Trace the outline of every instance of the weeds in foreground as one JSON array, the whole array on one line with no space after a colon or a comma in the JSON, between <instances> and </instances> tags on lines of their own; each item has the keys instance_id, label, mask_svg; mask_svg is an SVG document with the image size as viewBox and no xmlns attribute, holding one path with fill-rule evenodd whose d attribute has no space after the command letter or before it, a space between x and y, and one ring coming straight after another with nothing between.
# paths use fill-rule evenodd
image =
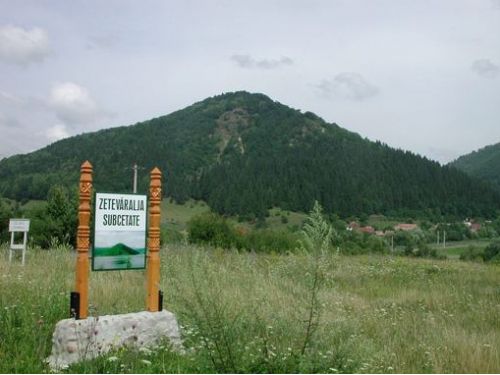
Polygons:
<instances>
[{"instance_id":1,"label":"weeds in foreground","mask_svg":"<svg viewBox=\"0 0 500 375\"><path fill-rule=\"evenodd\" d=\"M295 328L292 335L288 335L286 330L292 330L290 324L286 327L276 318L270 320L266 312L266 302L262 301L258 285L255 280L252 264L246 264L236 276L225 269L214 272L213 263L202 253L195 253L189 257L188 268L188 289L184 283L177 284L179 288L178 292L186 309L184 313L190 322L189 328L186 332L186 344L206 358L211 367L210 372L291 372L301 368L307 371L316 371L320 369L317 353L313 350L308 351L313 345L314 335L319 325L321 308L319 293L323 285L327 269L331 268L332 262L327 263L326 259L331 246L332 230L323 217L317 201L303 230L302 253L303 262L297 264L299 273L304 276L303 286L290 286L288 281L284 284L272 274L274 270L262 280L273 289L299 288L302 300L295 313L293 324ZM242 293L247 300L235 304L233 299L221 298L228 292L223 288L233 284L232 294ZM213 254L223 262L232 257L239 257L238 253L217 252ZM276 339L286 337L285 342Z\"/></svg>"},{"instance_id":2,"label":"weeds in foreground","mask_svg":"<svg viewBox=\"0 0 500 375\"><path fill-rule=\"evenodd\" d=\"M210 373L218 372L275 373L319 372L326 373L413 373L426 372L449 373L498 373L500 369L500 330L498 319L500 268L494 264L382 256L335 256L328 252L320 258L321 287L317 291L318 318L303 355L301 355L310 311L314 264L312 255L298 253L287 256L231 252L215 249L176 245L162 250L162 288L165 292L165 308L175 313L181 325L187 354L181 355L170 350L167 343L152 352L121 350L93 360L73 365L65 372L106 373ZM70 252L46 251L29 251L26 267L8 263L5 249L0 258L0 373L40 373L49 371L43 361L50 354L52 333L57 321L68 317L69 294L74 282L74 254ZM102 314L134 312L144 309L144 273L140 271L109 273L91 273L91 304Z\"/></svg>"},{"instance_id":3,"label":"weeds in foreground","mask_svg":"<svg viewBox=\"0 0 500 375\"><path fill-rule=\"evenodd\" d=\"M324 281L324 273L321 267L326 263L322 261L327 255L331 247L333 236L333 228L327 223L322 214L322 208L316 200L314 206L307 218L302 231L302 235L301 247L306 256L312 257L310 271L306 274L310 280L309 292L310 296L309 300L305 334L303 340L300 351L300 355L304 356L319 325L321 311L321 307L319 299L319 292L323 285Z\"/></svg>"}]
</instances>

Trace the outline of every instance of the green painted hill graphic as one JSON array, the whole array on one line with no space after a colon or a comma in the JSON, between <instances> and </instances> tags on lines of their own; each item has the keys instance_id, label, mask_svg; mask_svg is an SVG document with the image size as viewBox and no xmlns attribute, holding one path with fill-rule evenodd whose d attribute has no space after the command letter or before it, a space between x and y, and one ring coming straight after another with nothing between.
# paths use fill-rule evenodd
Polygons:
<instances>
[{"instance_id":1,"label":"green painted hill graphic","mask_svg":"<svg viewBox=\"0 0 500 375\"><path fill-rule=\"evenodd\" d=\"M109 256L130 255L136 255L144 253L144 249L134 249L122 243L119 243L111 247L96 247L94 250L94 256Z\"/></svg>"}]
</instances>

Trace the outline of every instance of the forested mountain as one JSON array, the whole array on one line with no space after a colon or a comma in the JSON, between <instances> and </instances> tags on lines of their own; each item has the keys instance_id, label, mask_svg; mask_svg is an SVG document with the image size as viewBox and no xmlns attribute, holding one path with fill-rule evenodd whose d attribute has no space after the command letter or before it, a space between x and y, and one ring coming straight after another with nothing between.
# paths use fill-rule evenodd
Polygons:
<instances>
[{"instance_id":1,"label":"forested mountain","mask_svg":"<svg viewBox=\"0 0 500 375\"><path fill-rule=\"evenodd\" d=\"M88 158L94 166L94 185L97 191L130 192L132 183L131 167L135 161L143 168L140 178L140 191L146 192L150 169L156 165L164 172L165 194L181 202L191 197L204 200L219 213L262 216L272 206L298 211L308 211L317 198L327 211L340 214L426 212L430 215L444 213L460 215L493 215L500 205L500 194L481 182L457 170L408 152L391 148L387 145L365 139L334 124L329 124L310 112L302 113L272 100L264 95L236 92L212 97L174 113L130 126L108 129L64 139L30 154L13 156L0 162L0 194L16 199L45 198L51 184L77 185L81 163Z\"/></svg>"},{"instance_id":2,"label":"forested mountain","mask_svg":"<svg viewBox=\"0 0 500 375\"><path fill-rule=\"evenodd\" d=\"M500 190L500 143L493 145L487 146L479 150L460 157L451 163L449 164L463 171L471 176L477 177L489 181L493 184Z\"/></svg>"}]
</instances>

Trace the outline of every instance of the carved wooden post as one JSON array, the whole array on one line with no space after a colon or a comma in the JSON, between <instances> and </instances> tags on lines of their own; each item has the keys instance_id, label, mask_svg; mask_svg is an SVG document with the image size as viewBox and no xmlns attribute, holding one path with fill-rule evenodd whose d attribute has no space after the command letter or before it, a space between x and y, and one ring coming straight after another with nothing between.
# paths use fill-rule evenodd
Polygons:
<instances>
[{"instance_id":1,"label":"carved wooden post","mask_svg":"<svg viewBox=\"0 0 500 375\"><path fill-rule=\"evenodd\" d=\"M85 161L81 166L80 182L79 187L79 222L77 234L77 251L76 274L76 291L79 295L79 312L77 316L81 319L87 318L88 314L88 281L89 265L90 229L89 225L90 221L91 209L90 204L92 188L92 166L89 161Z\"/></svg>"},{"instance_id":2,"label":"carved wooden post","mask_svg":"<svg viewBox=\"0 0 500 375\"><path fill-rule=\"evenodd\" d=\"M160 244L160 217L161 191L161 171L156 167L151 171L150 178L149 220L148 243L147 272L147 298L146 303L148 311L155 312L159 310L159 295L160 291L159 287L160 277L160 260L159 256Z\"/></svg>"}]
</instances>

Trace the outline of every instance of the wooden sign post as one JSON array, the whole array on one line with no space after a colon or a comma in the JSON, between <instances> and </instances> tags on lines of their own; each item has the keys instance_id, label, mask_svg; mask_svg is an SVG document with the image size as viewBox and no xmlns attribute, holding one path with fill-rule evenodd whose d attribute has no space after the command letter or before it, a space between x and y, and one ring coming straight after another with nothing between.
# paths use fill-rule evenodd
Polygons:
<instances>
[{"instance_id":1,"label":"wooden sign post","mask_svg":"<svg viewBox=\"0 0 500 375\"><path fill-rule=\"evenodd\" d=\"M161 212L160 208L161 200L161 171L156 167L151 171L150 178L149 218L148 245L147 268L147 292L146 307L148 311L155 312L162 309L162 295L159 288L160 274L160 260L159 256L160 244L160 224Z\"/></svg>"},{"instance_id":2,"label":"wooden sign post","mask_svg":"<svg viewBox=\"0 0 500 375\"><path fill-rule=\"evenodd\" d=\"M73 363L94 358L123 347L130 349L152 348L157 346L167 338L172 344L172 348L183 352L180 330L175 315L167 310L163 310L163 295L160 289L160 226L162 189L161 182L162 172L156 167L151 171L149 193L149 215L146 195L134 194L92 192L92 165L86 160L81 166L80 173L76 271L76 291L71 291L70 312L70 319L63 319L56 324L52 340L53 345L51 354L47 361L53 371L60 370ZM91 248L93 271L146 269L146 311L100 316L89 316L88 307L89 277L89 252Z\"/></svg>"},{"instance_id":3,"label":"wooden sign post","mask_svg":"<svg viewBox=\"0 0 500 375\"><path fill-rule=\"evenodd\" d=\"M88 274L89 270L90 224L91 207L90 203L92 188L92 165L86 160L81 167L79 190L79 212L78 214L79 222L77 234L77 251L76 274L76 293L71 295L72 315L77 319L85 319L88 315Z\"/></svg>"},{"instance_id":4,"label":"wooden sign post","mask_svg":"<svg viewBox=\"0 0 500 375\"><path fill-rule=\"evenodd\" d=\"M76 291L71 293L71 303L70 312L71 316L77 319L86 319L88 314L89 266L91 200L92 188L92 165L86 160L81 166L79 191L80 195L78 218L79 222L77 235L76 286ZM160 287L160 260L159 256L160 244L160 207L162 194L161 183L161 171L155 167L151 172L149 208L149 222L147 246L148 252L147 256L146 285L147 296L146 301L146 309L151 312L162 311L162 294ZM99 207L101 214L109 206L123 213L128 210L141 211L145 201L145 197L135 195L129 197L124 195L99 193L95 196L101 201L103 207ZM114 215L110 223L110 215L95 215L102 219L105 225L107 223L115 224L121 226L130 224L138 227L143 220L139 215L128 215L120 214ZM103 231L101 227L99 240L104 236L113 243L115 234ZM133 265L125 269L144 268ZM103 248L94 248L93 252L98 250L102 252ZM114 267L104 269L123 269ZM121 242L121 247L126 247ZM97 255L93 254L93 258ZM137 257L141 257L140 253Z\"/></svg>"}]
</instances>

